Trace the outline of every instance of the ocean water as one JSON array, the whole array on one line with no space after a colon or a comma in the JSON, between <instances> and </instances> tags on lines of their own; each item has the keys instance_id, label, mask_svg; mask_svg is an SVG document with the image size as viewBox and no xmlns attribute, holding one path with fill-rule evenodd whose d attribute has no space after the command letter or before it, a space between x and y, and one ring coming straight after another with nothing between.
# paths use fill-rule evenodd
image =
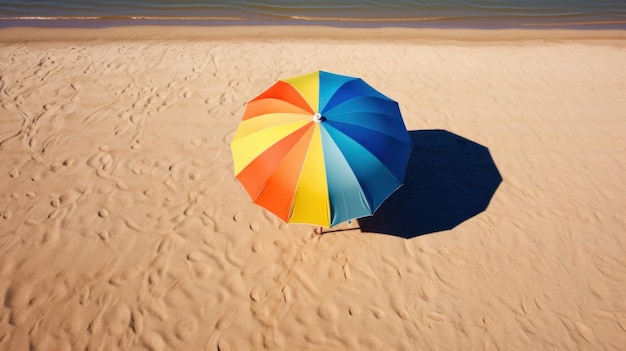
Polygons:
<instances>
[{"instance_id":1,"label":"ocean water","mask_svg":"<svg viewBox=\"0 0 626 351\"><path fill-rule=\"evenodd\" d=\"M87 26L102 26L126 24L181 24L208 25L241 24L320 24L340 26L400 26L423 27L486 27L575 28L611 28L626 29L626 0L393 0L364 1L346 0L289 0L285 1L205 0L0 0L0 27L29 24L47 26L64 25Z\"/></svg>"}]
</instances>

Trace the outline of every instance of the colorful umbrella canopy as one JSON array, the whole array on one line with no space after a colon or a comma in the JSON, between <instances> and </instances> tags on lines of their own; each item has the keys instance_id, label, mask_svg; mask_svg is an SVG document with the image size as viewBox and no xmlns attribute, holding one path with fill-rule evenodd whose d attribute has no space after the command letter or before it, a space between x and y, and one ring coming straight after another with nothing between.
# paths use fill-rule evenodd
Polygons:
<instances>
[{"instance_id":1,"label":"colorful umbrella canopy","mask_svg":"<svg viewBox=\"0 0 626 351\"><path fill-rule=\"evenodd\" d=\"M412 145L397 103L382 94L358 78L320 71L279 81L247 104L244 115L231 143L236 177L255 202L289 223L306 223L329 227L348 220L373 214L386 198L402 185Z\"/></svg>"}]
</instances>

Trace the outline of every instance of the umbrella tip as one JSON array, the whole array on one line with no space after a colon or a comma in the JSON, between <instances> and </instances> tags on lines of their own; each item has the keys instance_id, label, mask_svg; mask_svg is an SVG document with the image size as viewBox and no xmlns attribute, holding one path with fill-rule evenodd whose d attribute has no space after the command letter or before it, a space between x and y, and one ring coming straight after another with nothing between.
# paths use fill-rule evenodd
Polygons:
<instances>
[{"instance_id":1,"label":"umbrella tip","mask_svg":"<svg viewBox=\"0 0 626 351\"><path fill-rule=\"evenodd\" d=\"M319 123L322 122L324 118L323 117L320 113L315 113L312 118L315 123Z\"/></svg>"}]
</instances>

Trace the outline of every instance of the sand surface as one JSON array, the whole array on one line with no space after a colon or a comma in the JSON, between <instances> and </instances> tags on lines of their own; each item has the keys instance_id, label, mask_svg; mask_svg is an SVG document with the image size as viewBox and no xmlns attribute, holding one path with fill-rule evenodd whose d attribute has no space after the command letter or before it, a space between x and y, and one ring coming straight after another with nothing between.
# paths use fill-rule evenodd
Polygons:
<instances>
[{"instance_id":1,"label":"sand surface","mask_svg":"<svg viewBox=\"0 0 626 351\"><path fill-rule=\"evenodd\" d=\"M84 29L0 29L0 349L5 350L566 350L622 350L626 344L626 34L619 32L352 30L309 28L141 28ZM394 223L382 223L378 231L397 228L410 238L360 231L358 220L318 237L309 225L287 225L254 204L234 178L229 144L247 102L279 79L320 69L360 77L399 102L408 129L416 142L405 192L396 203ZM436 219L455 227L448 231L429 226Z\"/></svg>"}]
</instances>

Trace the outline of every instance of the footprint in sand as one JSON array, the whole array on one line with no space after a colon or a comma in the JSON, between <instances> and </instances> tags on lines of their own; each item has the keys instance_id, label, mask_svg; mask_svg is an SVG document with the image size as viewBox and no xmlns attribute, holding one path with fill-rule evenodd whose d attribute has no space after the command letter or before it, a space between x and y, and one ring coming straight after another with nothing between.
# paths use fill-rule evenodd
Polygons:
<instances>
[{"instance_id":1,"label":"footprint in sand","mask_svg":"<svg viewBox=\"0 0 626 351\"><path fill-rule=\"evenodd\" d=\"M143 314L136 310L133 310L131 313L130 327L135 333L136 334L140 334L143 332L144 326L144 321Z\"/></svg>"},{"instance_id":2,"label":"footprint in sand","mask_svg":"<svg viewBox=\"0 0 626 351\"><path fill-rule=\"evenodd\" d=\"M265 296L265 295L261 286L256 286L251 290L249 295L250 299L254 302L260 302Z\"/></svg>"},{"instance_id":3,"label":"footprint in sand","mask_svg":"<svg viewBox=\"0 0 626 351\"><path fill-rule=\"evenodd\" d=\"M104 219L110 218L109 217L110 215L108 210L105 208L103 208L98 211L98 216Z\"/></svg>"},{"instance_id":4,"label":"footprint in sand","mask_svg":"<svg viewBox=\"0 0 626 351\"><path fill-rule=\"evenodd\" d=\"M186 257L188 262L188 264L194 274L194 277L199 278L205 278L211 275L215 263L217 263L219 267L224 267L224 260L222 255L217 256L213 254L214 248L210 245L207 244L205 248L204 246L202 249L189 252Z\"/></svg>"},{"instance_id":5,"label":"footprint in sand","mask_svg":"<svg viewBox=\"0 0 626 351\"><path fill-rule=\"evenodd\" d=\"M31 298L32 286L25 284L13 284L6 290L4 302L4 306L11 308L24 308L28 306Z\"/></svg>"},{"instance_id":6,"label":"footprint in sand","mask_svg":"<svg viewBox=\"0 0 626 351\"><path fill-rule=\"evenodd\" d=\"M222 331L226 329L232 325L236 318L238 314L238 310L236 306L231 306L233 307L228 308L224 314L219 318L215 325L215 328L220 331Z\"/></svg>"},{"instance_id":7,"label":"footprint in sand","mask_svg":"<svg viewBox=\"0 0 626 351\"><path fill-rule=\"evenodd\" d=\"M20 172L18 168L16 167L13 167L9 173L9 176L12 178L18 178L20 176Z\"/></svg>"},{"instance_id":8,"label":"footprint in sand","mask_svg":"<svg viewBox=\"0 0 626 351\"><path fill-rule=\"evenodd\" d=\"M126 304L122 302L118 302L103 314L103 323L106 329L108 334L116 338L120 338L129 330L131 323L131 310Z\"/></svg>"},{"instance_id":9,"label":"footprint in sand","mask_svg":"<svg viewBox=\"0 0 626 351\"><path fill-rule=\"evenodd\" d=\"M109 148L106 146L100 146L99 151L87 160L87 165L92 168L96 171L97 176L102 178L116 181L117 179L112 176L112 171L117 167L117 162L114 156L109 152Z\"/></svg>"},{"instance_id":10,"label":"footprint in sand","mask_svg":"<svg viewBox=\"0 0 626 351\"><path fill-rule=\"evenodd\" d=\"M377 307L373 307L371 310L371 311L373 315L376 319L382 319L385 317L385 313L382 309Z\"/></svg>"},{"instance_id":11,"label":"footprint in sand","mask_svg":"<svg viewBox=\"0 0 626 351\"><path fill-rule=\"evenodd\" d=\"M32 286L27 284L12 284L7 290L5 294L5 301L4 305L9 308L9 322L11 325L18 326L23 324L27 320L32 301Z\"/></svg>"},{"instance_id":12,"label":"footprint in sand","mask_svg":"<svg viewBox=\"0 0 626 351\"><path fill-rule=\"evenodd\" d=\"M426 301L429 301L433 299L437 294L437 289L434 283L430 280L425 280L422 285L421 290L420 296Z\"/></svg>"},{"instance_id":13,"label":"footprint in sand","mask_svg":"<svg viewBox=\"0 0 626 351\"><path fill-rule=\"evenodd\" d=\"M142 339L143 346L147 349L151 351L160 351L165 350L166 345L164 340L162 336L158 333L153 331L146 334Z\"/></svg>"},{"instance_id":14,"label":"footprint in sand","mask_svg":"<svg viewBox=\"0 0 626 351\"><path fill-rule=\"evenodd\" d=\"M189 340L197 332L198 328L198 324L196 319L192 317L189 317L182 320L177 323L174 331L177 338L181 340Z\"/></svg>"},{"instance_id":15,"label":"footprint in sand","mask_svg":"<svg viewBox=\"0 0 626 351\"><path fill-rule=\"evenodd\" d=\"M401 319L408 320L410 317L410 315L406 309L404 305L403 298L403 296L399 294L394 294L396 295L392 295L391 301L391 305L394 311Z\"/></svg>"},{"instance_id":16,"label":"footprint in sand","mask_svg":"<svg viewBox=\"0 0 626 351\"><path fill-rule=\"evenodd\" d=\"M351 316L358 316L361 312L361 308L357 306L349 306L348 309L348 314Z\"/></svg>"},{"instance_id":17,"label":"footprint in sand","mask_svg":"<svg viewBox=\"0 0 626 351\"><path fill-rule=\"evenodd\" d=\"M325 335L321 329L317 328L312 328L310 326L304 336L304 339L310 343L316 345L322 345L327 344L327 339Z\"/></svg>"},{"instance_id":18,"label":"footprint in sand","mask_svg":"<svg viewBox=\"0 0 626 351\"><path fill-rule=\"evenodd\" d=\"M325 303L317 309L317 315L322 319L329 322L336 322L338 318L339 314L339 313L338 309L336 305L331 303Z\"/></svg>"},{"instance_id":19,"label":"footprint in sand","mask_svg":"<svg viewBox=\"0 0 626 351\"><path fill-rule=\"evenodd\" d=\"M56 198L51 201L51 205L56 208L64 208L69 206L75 203L83 194L83 193L75 190L71 190L71 191L65 193Z\"/></svg>"},{"instance_id":20,"label":"footprint in sand","mask_svg":"<svg viewBox=\"0 0 626 351\"><path fill-rule=\"evenodd\" d=\"M282 293L284 298L285 303L290 303L293 299L293 292L290 286L289 285L285 285L281 290Z\"/></svg>"},{"instance_id":21,"label":"footprint in sand","mask_svg":"<svg viewBox=\"0 0 626 351\"><path fill-rule=\"evenodd\" d=\"M263 242L259 240L260 241L255 241L252 246L251 249L253 252L258 253L262 252L264 248Z\"/></svg>"},{"instance_id":22,"label":"footprint in sand","mask_svg":"<svg viewBox=\"0 0 626 351\"><path fill-rule=\"evenodd\" d=\"M431 311L426 313L426 317L434 321L442 322L446 320L448 318L443 314L437 312Z\"/></svg>"},{"instance_id":23,"label":"footprint in sand","mask_svg":"<svg viewBox=\"0 0 626 351\"><path fill-rule=\"evenodd\" d=\"M119 286L130 280L132 280L140 276L144 269L140 266L135 266L133 267L127 268L113 274L109 281L109 283L115 286Z\"/></svg>"}]
</instances>

